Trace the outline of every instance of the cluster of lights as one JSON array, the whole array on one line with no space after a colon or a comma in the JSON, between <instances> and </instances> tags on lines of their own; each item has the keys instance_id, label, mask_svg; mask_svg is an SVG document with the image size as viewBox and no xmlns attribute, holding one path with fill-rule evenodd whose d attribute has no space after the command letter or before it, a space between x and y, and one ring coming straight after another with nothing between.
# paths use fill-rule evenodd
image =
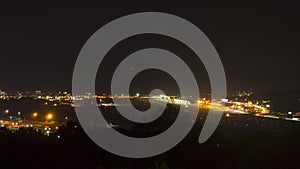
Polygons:
<instances>
[{"instance_id":1,"label":"cluster of lights","mask_svg":"<svg viewBox=\"0 0 300 169\"><path fill-rule=\"evenodd\" d=\"M4 127L3 123L2 125L3 121L3 120L0 120L1 127Z\"/></svg>"},{"instance_id":2,"label":"cluster of lights","mask_svg":"<svg viewBox=\"0 0 300 169\"><path fill-rule=\"evenodd\" d=\"M6 127L7 125L7 129L12 130L17 130L21 127L28 128L34 128L36 131L37 132L43 131L44 135L46 135L48 136L54 132L51 127L45 127L43 128L42 126L46 126L52 125L57 123L52 121L55 117L53 113L51 112L46 113L46 114L44 117L46 121L42 122L36 121L36 120L31 122L27 121L26 123L23 123L21 119L20 121L21 115L22 114L20 111L15 113L18 115L15 119L19 121L14 121L15 117L11 115L10 116L11 112L9 109L5 109L4 112L5 114L9 115L9 120L0 120L0 127ZM31 114L31 118L33 119L37 119L40 115L38 112L34 112ZM58 126L53 126L53 129L57 130L55 131L59 130L59 127ZM68 118L66 115L65 119L68 120Z\"/></svg>"},{"instance_id":3,"label":"cluster of lights","mask_svg":"<svg viewBox=\"0 0 300 169\"><path fill-rule=\"evenodd\" d=\"M51 132L51 128L47 127L44 128L44 129L46 133L44 134L48 136L49 136Z\"/></svg>"},{"instance_id":4,"label":"cluster of lights","mask_svg":"<svg viewBox=\"0 0 300 169\"><path fill-rule=\"evenodd\" d=\"M31 124L27 124L26 127L28 128L29 127L33 127L33 125Z\"/></svg>"}]
</instances>

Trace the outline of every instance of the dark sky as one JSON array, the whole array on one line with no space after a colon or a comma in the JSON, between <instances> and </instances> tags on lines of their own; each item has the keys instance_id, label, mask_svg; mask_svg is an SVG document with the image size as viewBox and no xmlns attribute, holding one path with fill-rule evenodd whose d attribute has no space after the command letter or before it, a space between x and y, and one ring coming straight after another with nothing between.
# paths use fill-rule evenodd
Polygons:
<instances>
[{"instance_id":1,"label":"dark sky","mask_svg":"<svg viewBox=\"0 0 300 169\"><path fill-rule=\"evenodd\" d=\"M73 68L77 57L86 40L97 30L110 21L125 15L139 12L154 11L170 13L185 18L199 27L211 40L218 52L224 65L229 89L231 91L244 89L258 92L287 89L295 89L300 90L299 66L300 46L300 15L297 4L283 3L234 3L230 4L206 3L193 4L187 3L173 3L143 2L127 4L91 4L87 3L31 4L27 2L19 3L4 3L0 5L0 53L1 59L0 64L0 89L11 91L18 90L32 90L37 89L57 91L62 90L71 90Z\"/></svg>"}]
</instances>

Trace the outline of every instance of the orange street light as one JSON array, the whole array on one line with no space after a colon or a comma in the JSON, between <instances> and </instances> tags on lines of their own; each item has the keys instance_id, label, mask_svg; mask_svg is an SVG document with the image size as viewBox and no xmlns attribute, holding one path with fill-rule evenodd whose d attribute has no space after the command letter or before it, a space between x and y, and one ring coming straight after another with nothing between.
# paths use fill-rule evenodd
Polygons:
<instances>
[{"instance_id":1,"label":"orange street light","mask_svg":"<svg viewBox=\"0 0 300 169\"><path fill-rule=\"evenodd\" d=\"M53 114L50 113L46 115L46 120L52 120L53 118Z\"/></svg>"},{"instance_id":2,"label":"orange street light","mask_svg":"<svg viewBox=\"0 0 300 169\"><path fill-rule=\"evenodd\" d=\"M39 115L37 114L39 113L35 112L31 115L35 118Z\"/></svg>"}]
</instances>

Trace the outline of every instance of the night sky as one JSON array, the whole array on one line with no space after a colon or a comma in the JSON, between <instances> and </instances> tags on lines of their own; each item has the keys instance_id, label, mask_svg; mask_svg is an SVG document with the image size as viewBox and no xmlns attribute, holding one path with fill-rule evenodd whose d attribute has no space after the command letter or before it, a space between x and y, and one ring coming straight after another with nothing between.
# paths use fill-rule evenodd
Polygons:
<instances>
[{"instance_id":1,"label":"night sky","mask_svg":"<svg viewBox=\"0 0 300 169\"><path fill-rule=\"evenodd\" d=\"M296 4L286 3L235 3L231 4L205 3L194 4L184 3L174 3L142 2L134 4L96 4L82 3L32 4L27 2L4 3L0 5L0 53L1 59L0 64L0 88L8 91L41 89L51 91L66 90L71 91L72 77L73 68L77 57L83 45L92 34L108 22L128 14L151 11L164 12L177 15L188 20L198 26L209 38L219 53L225 69L229 91L242 90L250 90L256 92L270 91L286 89L290 90L294 89L300 90L299 66L300 46L300 13ZM139 40L133 40L130 46L134 46ZM199 63L195 62L192 66L197 67ZM119 56L122 50L117 50ZM142 38L145 43L147 38Z\"/></svg>"}]
</instances>

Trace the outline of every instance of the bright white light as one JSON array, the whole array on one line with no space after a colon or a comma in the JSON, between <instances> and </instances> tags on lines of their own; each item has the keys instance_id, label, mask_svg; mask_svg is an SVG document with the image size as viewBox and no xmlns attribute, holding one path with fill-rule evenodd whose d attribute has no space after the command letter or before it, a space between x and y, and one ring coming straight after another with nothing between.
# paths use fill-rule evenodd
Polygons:
<instances>
[{"instance_id":1,"label":"bright white light","mask_svg":"<svg viewBox=\"0 0 300 169\"><path fill-rule=\"evenodd\" d=\"M268 108L270 108L270 105L268 104L265 106Z\"/></svg>"},{"instance_id":2,"label":"bright white light","mask_svg":"<svg viewBox=\"0 0 300 169\"><path fill-rule=\"evenodd\" d=\"M226 103L227 102L230 100L226 99L221 99L221 101Z\"/></svg>"},{"instance_id":3,"label":"bright white light","mask_svg":"<svg viewBox=\"0 0 300 169\"><path fill-rule=\"evenodd\" d=\"M293 114L291 113L293 112L288 112L289 115Z\"/></svg>"}]
</instances>

